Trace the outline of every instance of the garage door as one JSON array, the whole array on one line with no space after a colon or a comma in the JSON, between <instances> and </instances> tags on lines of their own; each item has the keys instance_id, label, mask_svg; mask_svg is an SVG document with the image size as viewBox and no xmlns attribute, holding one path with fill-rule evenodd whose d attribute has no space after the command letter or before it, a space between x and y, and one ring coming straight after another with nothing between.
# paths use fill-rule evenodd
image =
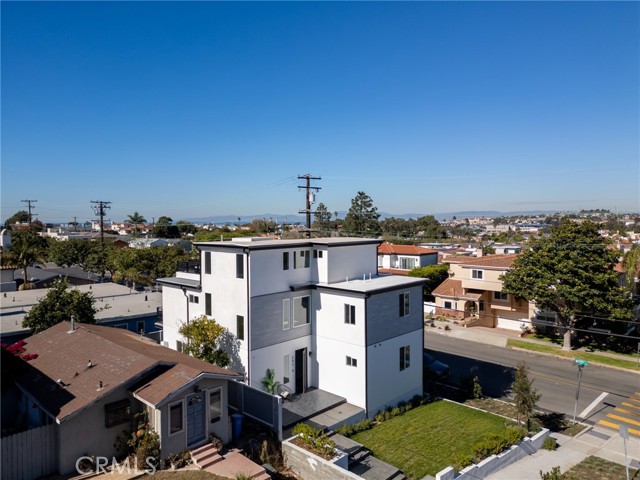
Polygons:
<instances>
[{"instance_id":1,"label":"garage door","mask_svg":"<svg viewBox=\"0 0 640 480\"><path fill-rule=\"evenodd\" d=\"M523 321L527 321L527 319L513 318L506 317L502 316L497 316L497 328L500 328L512 330L521 331L521 325Z\"/></svg>"}]
</instances>

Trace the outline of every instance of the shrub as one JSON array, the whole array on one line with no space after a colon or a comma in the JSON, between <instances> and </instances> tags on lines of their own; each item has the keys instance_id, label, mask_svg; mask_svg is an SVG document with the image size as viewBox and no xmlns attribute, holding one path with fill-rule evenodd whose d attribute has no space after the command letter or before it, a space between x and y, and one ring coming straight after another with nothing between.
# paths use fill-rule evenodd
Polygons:
<instances>
[{"instance_id":1,"label":"shrub","mask_svg":"<svg viewBox=\"0 0 640 480\"><path fill-rule=\"evenodd\" d=\"M353 426L354 432L355 433L357 433L362 431L369 430L373 425L373 421L370 419L366 418L358 422Z\"/></svg>"},{"instance_id":2,"label":"shrub","mask_svg":"<svg viewBox=\"0 0 640 480\"><path fill-rule=\"evenodd\" d=\"M551 450L551 451L555 450L559 447L555 438L548 436L543 443L542 448L547 450Z\"/></svg>"},{"instance_id":3,"label":"shrub","mask_svg":"<svg viewBox=\"0 0 640 480\"><path fill-rule=\"evenodd\" d=\"M159 464L160 456L160 439L158 434L155 431L151 430L141 437L135 452L136 465L140 468L144 468L152 465L157 468Z\"/></svg>"},{"instance_id":4,"label":"shrub","mask_svg":"<svg viewBox=\"0 0 640 480\"><path fill-rule=\"evenodd\" d=\"M523 438L527 436L527 431L524 427L518 426L507 427L506 434L506 438L507 442L511 445L519 443Z\"/></svg>"},{"instance_id":5,"label":"shrub","mask_svg":"<svg viewBox=\"0 0 640 480\"><path fill-rule=\"evenodd\" d=\"M554 466L551 471L544 473L541 470L540 473L539 471L541 480L560 480L564 479L559 466Z\"/></svg>"},{"instance_id":6,"label":"shrub","mask_svg":"<svg viewBox=\"0 0 640 480\"><path fill-rule=\"evenodd\" d=\"M341 425L335 429L336 433L342 435L346 437L348 437L354 434L355 433L353 427L350 425L344 424L346 425Z\"/></svg>"},{"instance_id":7,"label":"shrub","mask_svg":"<svg viewBox=\"0 0 640 480\"><path fill-rule=\"evenodd\" d=\"M382 412L378 412L375 416L374 418L376 422L382 423L385 419L384 415Z\"/></svg>"},{"instance_id":8,"label":"shrub","mask_svg":"<svg viewBox=\"0 0 640 480\"><path fill-rule=\"evenodd\" d=\"M510 445L506 438L496 434L487 434L481 441L474 445L473 452L477 459L483 459L491 455L496 455L500 453L510 446Z\"/></svg>"},{"instance_id":9,"label":"shrub","mask_svg":"<svg viewBox=\"0 0 640 480\"><path fill-rule=\"evenodd\" d=\"M391 411L391 417L395 417L401 415L402 413L402 412L399 407L394 407Z\"/></svg>"},{"instance_id":10,"label":"shrub","mask_svg":"<svg viewBox=\"0 0 640 480\"><path fill-rule=\"evenodd\" d=\"M309 450L325 458L331 458L334 456L335 442L329 439L325 433L308 425L300 423L295 425L292 431L293 435L298 435L297 440Z\"/></svg>"},{"instance_id":11,"label":"shrub","mask_svg":"<svg viewBox=\"0 0 640 480\"><path fill-rule=\"evenodd\" d=\"M473 464L473 457L467 453L457 452L453 459L453 467L458 471L462 470L467 466Z\"/></svg>"}]
</instances>

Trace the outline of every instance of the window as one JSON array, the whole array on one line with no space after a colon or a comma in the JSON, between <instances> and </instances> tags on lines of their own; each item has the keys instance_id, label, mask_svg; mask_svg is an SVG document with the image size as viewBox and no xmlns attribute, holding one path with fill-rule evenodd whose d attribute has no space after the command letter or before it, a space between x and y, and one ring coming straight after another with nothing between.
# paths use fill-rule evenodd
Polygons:
<instances>
[{"instance_id":1,"label":"window","mask_svg":"<svg viewBox=\"0 0 640 480\"><path fill-rule=\"evenodd\" d=\"M416 262L415 258L400 258L400 267L401 269L410 270L416 267Z\"/></svg>"},{"instance_id":2,"label":"window","mask_svg":"<svg viewBox=\"0 0 640 480\"><path fill-rule=\"evenodd\" d=\"M471 273L471 278L474 279L483 279L483 270L472 270Z\"/></svg>"},{"instance_id":3,"label":"window","mask_svg":"<svg viewBox=\"0 0 640 480\"><path fill-rule=\"evenodd\" d=\"M504 292L494 292L494 299L503 301L508 300L508 294Z\"/></svg>"},{"instance_id":4,"label":"window","mask_svg":"<svg viewBox=\"0 0 640 480\"><path fill-rule=\"evenodd\" d=\"M310 311L309 307L310 301L309 295L304 297L300 297L294 298L293 307L293 326L296 327L311 323L310 322Z\"/></svg>"},{"instance_id":5,"label":"window","mask_svg":"<svg viewBox=\"0 0 640 480\"><path fill-rule=\"evenodd\" d=\"M221 393L221 389L216 389L209 392L209 399L210 421L211 423L215 423L221 419L222 410Z\"/></svg>"},{"instance_id":6,"label":"window","mask_svg":"<svg viewBox=\"0 0 640 480\"><path fill-rule=\"evenodd\" d=\"M302 250L298 252L294 252L294 268L310 268L310 251Z\"/></svg>"},{"instance_id":7,"label":"window","mask_svg":"<svg viewBox=\"0 0 640 480\"><path fill-rule=\"evenodd\" d=\"M199 297L195 295L190 294L189 297L189 301L190 303L199 304Z\"/></svg>"},{"instance_id":8,"label":"window","mask_svg":"<svg viewBox=\"0 0 640 480\"><path fill-rule=\"evenodd\" d=\"M305 251L300 254L304 256L304 268L309 268L310 266L310 251Z\"/></svg>"},{"instance_id":9,"label":"window","mask_svg":"<svg viewBox=\"0 0 640 480\"><path fill-rule=\"evenodd\" d=\"M205 274L211 274L211 252L205 252L204 257L205 270Z\"/></svg>"},{"instance_id":10,"label":"window","mask_svg":"<svg viewBox=\"0 0 640 480\"><path fill-rule=\"evenodd\" d=\"M349 356L346 356L346 365L348 366L357 367L357 359L354 358Z\"/></svg>"},{"instance_id":11,"label":"window","mask_svg":"<svg viewBox=\"0 0 640 480\"><path fill-rule=\"evenodd\" d=\"M205 293L205 313L208 317L212 315L212 295L209 293Z\"/></svg>"},{"instance_id":12,"label":"window","mask_svg":"<svg viewBox=\"0 0 640 480\"><path fill-rule=\"evenodd\" d=\"M321 250L314 250L313 253L314 258L323 258L323 251Z\"/></svg>"},{"instance_id":13,"label":"window","mask_svg":"<svg viewBox=\"0 0 640 480\"><path fill-rule=\"evenodd\" d=\"M143 321L138 321L136 325L136 329L138 333L142 333L141 334L145 332L145 322Z\"/></svg>"},{"instance_id":14,"label":"window","mask_svg":"<svg viewBox=\"0 0 640 480\"><path fill-rule=\"evenodd\" d=\"M238 315L236 316L237 332L237 337L240 341L245 339L244 330L244 316Z\"/></svg>"},{"instance_id":15,"label":"window","mask_svg":"<svg viewBox=\"0 0 640 480\"><path fill-rule=\"evenodd\" d=\"M288 330L290 327L291 314L290 305L290 299L283 299L282 305L283 317L283 330Z\"/></svg>"},{"instance_id":16,"label":"window","mask_svg":"<svg viewBox=\"0 0 640 480\"><path fill-rule=\"evenodd\" d=\"M177 403L169 406L169 433L172 434L182 431L183 427L183 402Z\"/></svg>"},{"instance_id":17,"label":"window","mask_svg":"<svg viewBox=\"0 0 640 480\"><path fill-rule=\"evenodd\" d=\"M399 296L399 313L400 317L408 316L410 313L410 296L409 292L404 292L406 293L401 293Z\"/></svg>"},{"instance_id":18,"label":"window","mask_svg":"<svg viewBox=\"0 0 640 480\"><path fill-rule=\"evenodd\" d=\"M288 270L289 268L289 252L283 252L283 270Z\"/></svg>"},{"instance_id":19,"label":"window","mask_svg":"<svg viewBox=\"0 0 640 480\"><path fill-rule=\"evenodd\" d=\"M184 353L184 343L178 340L177 342L176 340L176 350L180 352Z\"/></svg>"},{"instance_id":20,"label":"window","mask_svg":"<svg viewBox=\"0 0 640 480\"><path fill-rule=\"evenodd\" d=\"M354 305L345 304L344 307L344 323L349 324L355 325L355 313L356 309Z\"/></svg>"},{"instance_id":21,"label":"window","mask_svg":"<svg viewBox=\"0 0 640 480\"><path fill-rule=\"evenodd\" d=\"M410 367L410 346L408 345L406 346L400 347L399 352L399 367L400 371L402 371Z\"/></svg>"},{"instance_id":22,"label":"window","mask_svg":"<svg viewBox=\"0 0 640 480\"><path fill-rule=\"evenodd\" d=\"M243 254L236 254L236 278L240 279L244 278L244 261Z\"/></svg>"},{"instance_id":23,"label":"window","mask_svg":"<svg viewBox=\"0 0 640 480\"><path fill-rule=\"evenodd\" d=\"M131 418L131 411L129 399L125 399L105 405L105 427L109 428L118 425L129 422Z\"/></svg>"},{"instance_id":24,"label":"window","mask_svg":"<svg viewBox=\"0 0 640 480\"><path fill-rule=\"evenodd\" d=\"M444 305L443 305L445 309L454 309L453 302L444 300Z\"/></svg>"},{"instance_id":25,"label":"window","mask_svg":"<svg viewBox=\"0 0 640 480\"><path fill-rule=\"evenodd\" d=\"M479 303L479 311L484 311L485 309L485 304L483 300L480 300Z\"/></svg>"},{"instance_id":26,"label":"window","mask_svg":"<svg viewBox=\"0 0 640 480\"><path fill-rule=\"evenodd\" d=\"M284 384L288 384L290 380L290 376L289 378L291 368L290 365L290 356L291 355L287 354L283 356L283 378L282 383Z\"/></svg>"}]
</instances>

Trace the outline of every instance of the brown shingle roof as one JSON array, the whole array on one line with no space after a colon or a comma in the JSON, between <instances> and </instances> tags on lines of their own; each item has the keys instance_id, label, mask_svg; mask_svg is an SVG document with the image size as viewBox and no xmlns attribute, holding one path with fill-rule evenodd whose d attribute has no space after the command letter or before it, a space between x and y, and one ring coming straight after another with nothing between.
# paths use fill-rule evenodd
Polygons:
<instances>
[{"instance_id":1,"label":"brown shingle roof","mask_svg":"<svg viewBox=\"0 0 640 480\"><path fill-rule=\"evenodd\" d=\"M432 295L437 296L457 298L463 299L478 300L483 296L479 293L475 293L467 292L465 295L461 280L456 280L448 278L432 291Z\"/></svg>"},{"instance_id":2,"label":"brown shingle roof","mask_svg":"<svg viewBox=\"0 0 640 480\"><path fill-rule=\"evenodd\" d=\"M413 245L398 245L385 243L378 246L378 254L391 254L414 255L421 255L436 254L439 253L435 250L425 248Z\"/></svg>"},{"instance_id":3,"label":"brown shingle roof","mask_svg":"<svg viewBox=\"0 0 640 480\"><path fill-rule=\"evenodd\" d=\"M506 254L504 255L488 255L480 257L475 257L457 258L454 260L449 257L444 258L442 262L449 263L447 262L468 266L473 266L489 268L497 268L504 269L511 268L515 259L519 254Z\"/></svg>"},{"instance_id":4,"label":"brown shingle roof","mask_svg":"<svg viewBox=\"0 0 640 480\"><path fill-rule=\"evenodd\" d=\"M80 324L70 333L70 322L63 322L24 340L26 353L37 354L37 358L28 362L16 380L39 401L44 409L61 421L78 412L120 386L127 386L147 372L155 372L147 382L150 402L165 397L204 372L234 378L238 374L159 345L152 341L126 330L92 325ZM175 375L167 375L174 370ZM146 400L147 394L141 396ZM99 381L103 386L100 390Z\"/></svg>"}]
</instances>

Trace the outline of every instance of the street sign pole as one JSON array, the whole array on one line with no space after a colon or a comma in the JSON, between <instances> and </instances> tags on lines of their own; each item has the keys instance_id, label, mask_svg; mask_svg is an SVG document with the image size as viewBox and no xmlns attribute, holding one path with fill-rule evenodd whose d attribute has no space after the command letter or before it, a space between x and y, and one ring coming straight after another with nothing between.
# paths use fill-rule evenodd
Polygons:
<instances>
[{"instance_id":1,"label":"street sign pole","mask_svg":"<svg viewBox=\"0 0 640 480\"><path fill-rule=\"evenodd\" d=\"M623 439L624 447L625 462L626 472L626 479L629 480L630 476L629 471L629 464L627 454L627 441L629 437L627 425L621 424L619 427L619 431L620 435Z\"/></svg>"},{"instance_id":2,"label":"street sign pole","mask_svg":"<svg viewBox=\"0 0 640 480\"><path fill-rule=\"evenodd\" d=\"M575 359L574 362L578 367L578 372L577 387L575 401L573 417L573 424L577 423L576 422L576 415L579 396L581 382L582 372L583 368L588 365L588 361L583 360L579 359Z\"/></svg>"}]
</instances>

